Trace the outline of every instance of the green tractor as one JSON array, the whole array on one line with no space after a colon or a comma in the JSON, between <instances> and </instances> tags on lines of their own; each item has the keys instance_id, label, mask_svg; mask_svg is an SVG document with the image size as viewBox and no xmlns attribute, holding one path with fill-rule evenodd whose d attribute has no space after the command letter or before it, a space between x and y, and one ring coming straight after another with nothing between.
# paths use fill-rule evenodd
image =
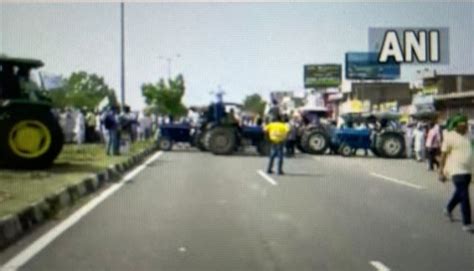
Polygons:
<instances>
[{"instance_id":1,"label":"green tractor","mask_svg":"<svg viewBox=\"0 0 474 271\"><path fill-rule=\"evenodd\" d=\"M30 73L31 69L37 69L43 66L43 62L37 60L0 57L0 166L15 169L40 169L49 167L61 151L64 143L64 138L62 130L55 115L53 114L51 102L37 90L31 88Z\"/></svg>"}]
</instances>

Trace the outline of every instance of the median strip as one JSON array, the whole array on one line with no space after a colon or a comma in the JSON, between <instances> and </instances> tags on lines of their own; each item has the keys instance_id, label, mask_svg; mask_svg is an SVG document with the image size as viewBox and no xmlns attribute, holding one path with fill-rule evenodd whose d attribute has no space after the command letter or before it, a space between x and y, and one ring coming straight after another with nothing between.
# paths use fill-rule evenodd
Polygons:
<instances>
[{"instance_id":1,"label":"median strip","mask_svg":"<svg viewBox=\"0 0 474 271\"><path fill-rule=\"evenodd\" d=\"M68 229L77 223L83 217L89 213L101 203L137 175L150 164L159 158L164 153L159 152L155 154L145 162L127 174L117 183L115 183L108 188L97 197L93 199L70 216L38 239L33 243L10 260L2 267L0 269L2 271L12 271L16 270L22 266L47 246Z\"/></svg>"},{"instance_id":2,"label":"median strip","mask_svg":"<svg viewBox=\"0 0 474 271\"><path fill-rule=\"evenodd\" d=\"M370 175L378 178L405 186L419 190L423 189L423 187L418 185L413 184L409 182L386 176L377 173L371 172L370 171Z\"/></svg>"}]
</instances>

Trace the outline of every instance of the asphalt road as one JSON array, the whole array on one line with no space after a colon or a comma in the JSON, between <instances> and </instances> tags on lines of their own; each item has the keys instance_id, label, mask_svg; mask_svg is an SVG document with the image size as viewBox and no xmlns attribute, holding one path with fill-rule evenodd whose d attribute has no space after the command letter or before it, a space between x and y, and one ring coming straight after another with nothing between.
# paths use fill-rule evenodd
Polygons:
<instances>
[{"instance_id":1,"label":"asphalt road","mask_svg":"<svg viewBox=\"0 0 474 271\"><path fill-rule=\"evenodd\" d=\"M257 270L418 270L474 270L474 235L461 231L459 210L455 211L456 222L451 223L440 213L452 190L451 184L440 184L433 173L427 172L425 165L406 160L385 160L373 158L344 158L337 156L311 156L303 155L287 160L285 166L286 176L267 176L257 173L266 166L266 158L247 155L220 157L193 151L168 152L149 165L131 181L109 197L26 263L20 270Z\"/></svg>"}]
</instances>

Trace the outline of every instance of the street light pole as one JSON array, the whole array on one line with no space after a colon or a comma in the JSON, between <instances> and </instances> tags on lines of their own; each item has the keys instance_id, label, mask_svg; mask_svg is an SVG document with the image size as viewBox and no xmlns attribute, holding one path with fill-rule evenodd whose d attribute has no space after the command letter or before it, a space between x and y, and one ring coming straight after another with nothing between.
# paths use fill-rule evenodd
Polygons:
<instances>
[{"instance_id":1,"label":"street light pole","mask_svg":"<svg viewBox=\"0 0 474 271\"><path fill-rule=\"evenodd\" d=\"M172 72L171 70L171 66L173 58L173 57L171 57L159 56L160 61L161 60L165 60L167 63L167 67L168 79L171 79ZM174 56L175 59L176 57L176 59L180 57L180 54L178 54Z\"/></svg>"},{"instance_id":2,"label":"street light pole","mask_svg":"<svg viewBox=\"0 0 474 271\"><path fill-rule=\"evenodd\" d=\"M124 2L120 2L121 20L121 99L122 109L125 105L125 49L125 45L124 16Z\"/></svg>"}]
</instances>

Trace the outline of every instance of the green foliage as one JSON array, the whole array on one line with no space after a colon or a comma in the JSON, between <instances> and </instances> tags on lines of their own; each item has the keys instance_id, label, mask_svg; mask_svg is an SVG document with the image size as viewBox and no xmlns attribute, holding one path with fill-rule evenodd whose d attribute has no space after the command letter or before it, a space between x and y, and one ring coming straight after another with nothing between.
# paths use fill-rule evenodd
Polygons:
<instances>
[{"instance_id":1,"label":"green foliage","mask_svg":"<svg viewBox=\"0 0 474 271\"><path fill-rule=\"evenodd\" d=\"M149 106L149 111L160 114L171 115L174 117L178 117L184 115L186 112L186 108L182 102L182 98L185 92L185 87L184 80L182 75L178 75L175 79L170 79L166 82L162 78L158 83L154 84L149 83L142 85L142 94L145 99L146 104Z\"/></svg>"},{"instance_id":2,"label":"green foliage","mask_svg":"<svg viewBox=\"0 0 474 271\"><path fill-rule=\"evenodd\" d=\"M261 116L263 116L266 104L266 103L259 94L253 94L245 97L243 104L243 109L246 111L252 112Z\"/></svg>"},{"instance_id":3,"label":"green foliage","mask_svg":"<svg viewBox=\"0 0 474 271\"><path fill-rule=\"evenodd\" d=\"M48 96L52 99L53 103L56 107L64 108L69 106L79 108L93 109L97 107L101 100L108 96L112 103L116 103L115 91L109 87L105 82L103 78L95 74L89 74L83 71L72 73L65 81L65 85L57 89L53 89L48 92Z\"/></svg>"}]
</instances>

